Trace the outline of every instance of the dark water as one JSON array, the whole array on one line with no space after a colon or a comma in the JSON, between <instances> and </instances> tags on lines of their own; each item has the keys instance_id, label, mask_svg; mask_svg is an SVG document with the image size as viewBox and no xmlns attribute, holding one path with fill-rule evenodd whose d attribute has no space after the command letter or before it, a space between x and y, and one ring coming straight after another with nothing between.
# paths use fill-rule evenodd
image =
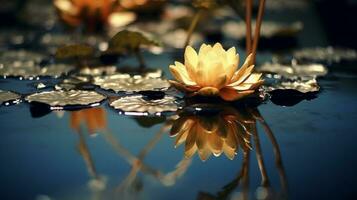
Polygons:
<instances>
[{"instance_id":1,"label":"dark water","mask_svg":"<svg viewBox=\"0 0 357 200\"><path fill-rule=\"evenodd\" d=\"M293 107L281 107L269 102L260 105L258 109L272 131L272 136L264 128L262 124L258 123L258 135L252 137L252 150L245 156L241 150L232 161L224 155L217 157L211 155L206 161L202 161L196 153L191 159L184 158L184 145L174 148L175 138L169 136L168 130L160 132L161 128L169 127L164 119L150 127L142 127L134 117L120 115L104 102L94 114L106 122L105 130L90 133L85 123L76 128L70 126L75 112L53 112L39 118L32 118L30 111L30 105L24 102L17 105L0 107L0 199L170 199L174 200L189 199L263 199L268 193L270 199L356 199L357 159L356 155L357 113L357 78L356 69L331 71L329 75L318 81L322 88L316 99L302 101ZM329 44L316 14L307 9L304 13L307 19L301 19L301 12L291 12L289 18L282 18L277 14L267 14L268 18L284 21L304 20L305 28L299 38L299 43L302 47ZM0 89L12 90L24 94L36 91L32 82L8 79L0 81ZM162 68L168 76L167 66L173 62L173 58L164 54L160 56L146 55L148 66ZM259 140L261 151L256 147Z\"/></svg>"},{"instance_id":2,"label":"dark water","mask_svg":"<svg viewBox=\"0 0 357 200\"><path fill-rule=\"evenodd\" d=\"M203 193L215 195L226 185L236 179L243 167L243 153L239 153L233 161L223 155L216 157L212 156L205 162L201 161L196 153L191 162L187 162L181 175L170 180L162 178L177 169L178 164L183 158L183 145L174 149L174 139L166 132L162 134L158 133L165 123L161 123L148 128L141 127L133 117L119 115L105 104L101 106L107 122L107 130L94 135L87 134L85 124L79 132L70 127L71 112L66 112L60 117L54 112L40 118L32 118L27 103L0 108L1 134L0 157L2 161L0 167L0 176L1 194L4 199L40 199L45 195L55 199L91 199L124 198L131 199L135 197L142 199L196 199ZM355 86L357 82L356 75L336 73L332 73L330 77L320 81L323 89L316 99L301 102L293 107L280 107L269 102L258 107L273 133L278 144L274 146L262 126L258 125L260 145L271 192L276 195L273 199L286 195L290 199L350 199L356 195L355 189L356 147L355 142L357 111L355 104L357 98ZM233 189L230 196L239 199L248 193L250 198L255 199L261 188L262 177L257 163L256 150L254 145L249 157L248 192L242 184ZM152 168L153 172L133 168L132 160L153 142L153 146L141 160L146 167ZM92 190L88 185L94 176L105 177L106 187L101 191ZM276 165L274 148L280 148L282 165ZM79 147L84 145L91 158L90 164L86 163L86 156L80 153ZM91 175L90 168L95 168L95 176ZM162 176L157 176L159 172Z\"/></svg>"}]
</instances>

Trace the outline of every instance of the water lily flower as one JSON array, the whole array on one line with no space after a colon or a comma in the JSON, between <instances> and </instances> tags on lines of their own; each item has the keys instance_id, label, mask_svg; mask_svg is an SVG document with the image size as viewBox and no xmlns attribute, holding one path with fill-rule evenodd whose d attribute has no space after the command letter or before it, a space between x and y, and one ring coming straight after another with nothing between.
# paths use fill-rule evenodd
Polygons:
<instances>
[{"instance_id":1,"label":"water lily flower","mask_svg":"<svg viewBox=\"0 0 357 200\"><path fill-rule=\"evenodd\" d=\"M224 153L231 161L235 156L240 148L247 151L250 147L248 137L250 133L250 124L254 123L254 120L250 117L245 116L240 113L233 107L227 107L222 111L215 115L191 115L183 114L179 116L179 118L174 121L170 133L171 137L176 137L175 146L176 147L184 143L185 145L185 157L190 158L197 152L198 152L200 159L204 161L208 159L211 154L217 157Z\"/></svg>"},{"instance_id":2,"label":"water lily flower","mask_svg":"<svg viewBox=\"0 0 357 200\"><path fill-rule=\"evenodd\" d=\"M184 64L177 62L173 65L169 66L170 70L176 81L170 81L171 84L178 89L191 95L214 96L218 96L227 101L232 101L240 99L255 92L256 89L263 84L263 80L261 78L262 74L258 73L252 73L254 66L252 63L252 53L247 57L243 65L237 70L239 61L239 56L236 52L235 46L225 51L220 43L216 43L213 47L210 45L202 44L198 52L198 53L190 46L186 47L184 55Z\"/></svg>"}]
</instances>

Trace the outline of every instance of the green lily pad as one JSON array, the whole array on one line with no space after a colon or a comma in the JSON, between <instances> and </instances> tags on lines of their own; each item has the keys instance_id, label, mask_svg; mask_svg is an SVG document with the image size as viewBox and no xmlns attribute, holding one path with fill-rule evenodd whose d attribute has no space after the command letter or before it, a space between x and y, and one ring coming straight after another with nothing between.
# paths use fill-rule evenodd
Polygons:
<instances>
[{"instance_id":1,"label":"green lily pad","mask_svg":"<svg viewBox=\"0 0 357 200\"><path fill-rule=\"evenodd\" d=\"M123 30L114 35L109 42L109 51L123 51L123 49L130 51L135 50L139 48L144 45L145 46L160 46L159 42L150 38L139 32L126 30Z\"/></svg>"}]
</instances>

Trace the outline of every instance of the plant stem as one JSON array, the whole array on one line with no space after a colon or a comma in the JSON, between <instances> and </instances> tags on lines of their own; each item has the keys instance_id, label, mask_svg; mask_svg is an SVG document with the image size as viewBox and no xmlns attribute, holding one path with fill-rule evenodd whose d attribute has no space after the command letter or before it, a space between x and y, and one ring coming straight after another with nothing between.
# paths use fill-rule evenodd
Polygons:
<instances>
[{"instance_id":1,"label":"plant stem","mask_svg":"<svg viewBox=\"0 0 357 200\"><path fill-rule=\"evenodd\" d=\"M189 45L193 32L196 27L199 20L203 12L203 11L201 8L194 16L194 17L190 25L188 30L187 31L187 35L185 43L184 48Z\"/></svg>"},{"instance_id":2,"label":"plant stem","mask_svg":"<svg viewBox=\"0 0 357 200\"><path fill-rule=\"evenodd\" d=\"M246 14L245 18L246 24L246 52L248 56L251 53L252 49L252 35L251 26L252 8L252 0L246 0Z\"/></svg>"},{"instance_id":3,"label":"plant stem","mask_svg":"<svg viewBox=\"0 0 357 200\"><path fill-rule=\"evenodd\" d=\"M258 43L258 42L260 35L260 31L262 20L264 14L265 4L265 0L260 0L259 4L259 8L258 13L256 24L254 35L253 44L253 51L252 49L253 57L253 63L255 63L256 58L256 54Z\"/></svg>"},{"instance_id":4,"label":"plant stem","mask_svg":"<svg viewBox=\"0 0 357 200\"><path fill-rule=\"evenodd\" d=\"M145 69L145 67L146 67L144 59L140 51L140 49L136 49L135 51L134 49L134 53L138 60L139 64L140 71L141 70Z\"/></svg>"}]
</instances>

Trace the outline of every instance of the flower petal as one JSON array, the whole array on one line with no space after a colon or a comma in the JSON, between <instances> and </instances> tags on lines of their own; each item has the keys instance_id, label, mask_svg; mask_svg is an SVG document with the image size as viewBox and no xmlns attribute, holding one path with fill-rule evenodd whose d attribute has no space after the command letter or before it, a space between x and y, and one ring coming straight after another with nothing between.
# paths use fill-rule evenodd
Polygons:
<instances>
[{"instance_id":1,"label":"flower petal","mask_svg":"<svg viewBox=\"0 0 357 200\"><path fill-rule=\"evenodd\" d=\"M219 94L219 90L217 88L213 87L205 87L201 88L201 89L197 91L197 94L204 96L214 96Z\"/></svg>"},{"instance_id":2,"label":"flower petal","mask_svg":"<svg viewBox=\"0 0 357 200\"><path fill-rule=\"evenodd\" d=\"M236 82L244 73L248 67L250 67L252 62L253 56L252 54L249 54L244 63L241 67L234 75L232 78L231 83Z\"/></svg>"},{"instance_id":3,"label":"flower petal","mask_svg":"<svg viewBox=\"0 0 357 200\"><path fill-rule=\"evenodd\" d=\"M250 76L252 71L253 71L254 67L254 65L252 65L243 70L240 70L236 76L236 80L235 82L231 82L228 86L236 86L240 84L244 81Z\"/></svg>"},{"instance_id":4,"label":"flower petal","mask_svg":"<svg viewBox=\"0 0 357 200\"><path fill-rule=\"evenodd\" d=\"M200 87L196 86L187 86L183 84L176 81L169 80L169 83L178 90L184 92L194 92L200 89Z\"/></svg>"},{"instance_id":5,"label":"flower petal","mask_svg":"<svg viewBox=\"0 0 357 200\"><path fill-rule=\"evenodd\" d=\"M184 65L178 62L175 62L175 65L170 65L169 68L171 73L174 77L176 79L180 82L185 84L186 85L196 85L196 83L192 81L188 75L188 74Z\"/></svg>"},{"instance_id":6,"label":"flower petal","mask_svg":"<svg viewBox=\"0 0 357 200\"><path fill-rule=\"evenodd\" d=\"M227 87L221 89L219 94L221 98L227 101L234 101L244 97L251 94L255 92L254 90L249 90L238 92L237 90Z\"/></svg>"},{"instance_id":7,"label":"flower petal","mask_svg":"<svg viewBox=\"0 0 357 200\"><path fill-rule=\"evenodd\" d=\"M188 74L191 79L195 81L196 70L198 63L198 56L196 52L191 46L187 46L185 50L184 56L185 62L185 66L187 70Z\"/></svg>"}]
</instances>

